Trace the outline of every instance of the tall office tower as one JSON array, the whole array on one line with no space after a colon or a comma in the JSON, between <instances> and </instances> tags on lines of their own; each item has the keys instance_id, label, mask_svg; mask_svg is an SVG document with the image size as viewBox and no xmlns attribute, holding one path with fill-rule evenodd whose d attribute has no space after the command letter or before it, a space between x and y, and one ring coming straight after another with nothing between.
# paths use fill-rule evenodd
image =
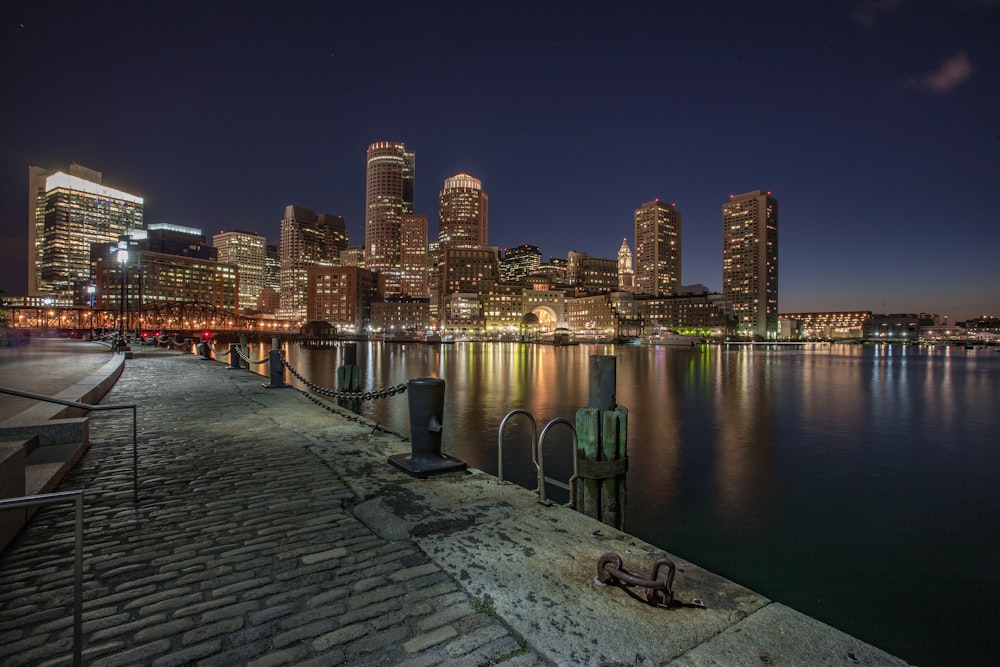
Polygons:
<instances>
[{"instance_id":1,"label":"tall office tower","mask_svg":"<svg viewBox=\"0 0 1000 667\"><path fill-rule=\"evenodd\" d=\"M480 180L465 173L459 173L445 180L444 186L439 195L439 210L440 220L438 240L442 246L460 247L470 247L488 245L488 196L482 189Z\"/></svg>"},{"instance_id":2,"label":"tall office tower","mask_svg":"<svg viewBox=\"0 0 1000 667\"><path fill-rule=\"evenodd\" d=\"M280 253L281 263L280 280L281 294L279 315L284 318L302 318L306 317L307 295L307 269L311 266L335 266L339 261L339 252L347 246L341 241L346 238L346 227L343 217L326 214L317 215L314 211L298 206L288 205L280 227Z\"/></svg>"},{"instance_id":3,"label":"tall office tower","mask_svg":"<svg viewBox=\"0 0 1000 667\"><path fill-rule=\"evenodd\" d=\"M633 256L631 250L628 245L627 239L623 239L623 241L617 255L618 267L618 290L623 291L632 292L634 288L634 279Z\"/></svg>"},{"instance_id":4,"label":"tall office tower","mask_svg":"<svg viewBox=\"0 0 1000 667\"><path fill-rule=\"evenodd\" d=\"M244 312L256 310L257 300L265 285L267 253L267 243L265 237L252 232L233 230L235 231L223 231L213 236L213 245L218 251L218 261L238 266L239 278L239 309Z\"/></svg>"},{"instance_id":5,"label":"tall office tower","mask_svg":"<svg viewBox=\"0 0 1000 667\"><path fill-rule=\"evenodd\" d=\"M276 293L280 293L280 267L281 269L280 254L277 247L269 244L266 247L265 273L264 284L265 288L271 289Z\"/></svg>"},{"instance_id":6,"label":"tall office tower","mask_svg":"<svg viewBox=\"0 0 1000 667\"><path fill-rule=\"evenodd\" d=\"M722 206L723 238L723 269L722 274L723 294L730 304L737 323L738 333L759 338L776 338L778 329L778 201L768 192L758 190L730 197L730 201Z\"/></svg>"},{"instance_id":7,"label":"tall office tower","mask_svg":"<svg viewBox=\"0 0 1000 667\"><path fill-rule=\"evenodd\" d=\"M400 264L401 268L400 285L400 293L410 297L423 298L428 298L428 220L426 215L414 214L403 214L401 221L401 249Z\"/></svg>"},{"instance_id":8,"label":"tall office tower","mask_svg":"<svg viewBox=\"0 0 1000 667\"><path fill-rule=\"evenodd\" d=\"M513 248L505 249L500 265L501 280L505 282L515 282L522 281L528 276L538 271L541 264L541 252L537 246L526 244Z\"/></svg>"},{"instance_id":9,"label":"tall office tower","mask_svg":"<svg viewBox=\"0 0 1000 667\"><path fill-rule=\"evenodd\" d=\"M365 260L366 268L379 274L387 294L401 294L402 260L402 237L401 226L403 214L413 213L415 156L413 152L407 152L402 142L375 142L368 147L367 156L365 229Z\"/></svg>"},{"instance_id":10,"label":"tall office tower","mask_svg":"<svg viewBox=\"0 0 1000 667\"><path fill-rule=\"evenodd\" d=\"M635 260L634 293L655 296L664 296L678 293L681 279L681 213L676 209L674 204L668 204L657 199L643 204L641 208L635 211Z\"/></svg>"},{"instance_id":11,"label":"tall office tower","mask_svg":"<svg viewBox=\"0 0 1000 667\"><path fill-rule=\"evenodd\" d=\"M115 244L128 230L143 228L143 198L102 185L102 173L76 164L70 166L69 172L51 172L38 167L29 167L29 202L28 213L29 261L28 292L32 295L50 294L68 298L81 291L81 287L91 281L91 244Z\"/></svg>"}]
</instances>

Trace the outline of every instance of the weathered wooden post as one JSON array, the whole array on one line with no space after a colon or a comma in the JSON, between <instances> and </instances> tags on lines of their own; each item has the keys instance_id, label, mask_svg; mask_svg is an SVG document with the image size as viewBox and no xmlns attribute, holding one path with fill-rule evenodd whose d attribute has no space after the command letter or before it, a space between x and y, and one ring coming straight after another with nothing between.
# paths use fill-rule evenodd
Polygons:
<instances>
[{"instance_id":1,"label":"weathered wooden post","mask_svg":"<svg viewBox=\"0 0 1000 667\"><path fill-rule=\"evenodd\" d=\"M578 511L620 529L624 529L625 519L627 456L627 408L616 403L615 393L616 375L616 360L614 356L592 355L590 359L589 378L589 405L576 413L578 475L575 494Z\"/></svg>"},{"instance_id":2,"label":"weathered wooden post","mask_svg":"<svg viewBox=\"0 0 1000 667\"><path fill-rule=\"evenodd\" d=\"M345 391L356 392L360 390L361 384L361 374L356 362L357 354L357 343L351 342L343 345L343 363L337 368L336 387L337 391Z\"/></svg>"}]
</instances>

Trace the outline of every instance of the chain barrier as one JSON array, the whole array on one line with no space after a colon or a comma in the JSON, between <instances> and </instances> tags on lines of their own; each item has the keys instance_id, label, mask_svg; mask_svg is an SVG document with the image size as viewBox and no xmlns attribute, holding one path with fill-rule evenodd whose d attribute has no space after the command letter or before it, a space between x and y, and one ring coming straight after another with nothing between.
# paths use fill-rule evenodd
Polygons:
<instances>
[{"instance_id":1,"label":"chain barrier","mask_svg":"<svg viewBox=\"0 0 1000 667\"><path fill-rule=\"evenodd\" d=\"M654 562L652 572L648 578L625 569L621 558L616 553L606 553L598 559L596 583L602 586L606 586L612 583L621 586L633 586L646 588L646 601L652 605L705 607L703 601L697 598L688 603L684 603L674 598L674 592L672 588L676 567L672 560L668 558L659 558ZM665 579L659 580L660 569L667 567L667 574Z\"/></svg>"},{"instance_id":2,"label":"chain barrier","mask_svg":"<svg viewBox=\"0 0 1000 667\"><path fill-rule=\"evenodd\" d=\"M225 347L220 349L215 347L210 341L205 341L205 343L213 353L217 356L222 356L224 355L228 357L229 351L228 345Z\"/></svg>"},{"instance_id":3,"label":"chain barrier","mask_svg":"<svg viewBox=\"0 0 1000 667\"><path fill-rule=\"evenodd\" d=\"M404 393L407 389L406 383L392 387L363 392L357 392L334 390L322 387L309 381L288 363L283 354L278 354L282 364L297 379L316 393L330 397L364 401L375 400Z\"/></svg>"},{"instance_id":4,"label":"chain barrier","mask_svg":"<svg viewBox=\"0 0 1000 667\"><path fill-rule=\"evenodd\" d=\"M238 344L236 350L238 355L241 359L249 364L261 364L269 362L268 356L260 360L251 360L247 354L243 350Z\"/></svg>"}]
</instances>

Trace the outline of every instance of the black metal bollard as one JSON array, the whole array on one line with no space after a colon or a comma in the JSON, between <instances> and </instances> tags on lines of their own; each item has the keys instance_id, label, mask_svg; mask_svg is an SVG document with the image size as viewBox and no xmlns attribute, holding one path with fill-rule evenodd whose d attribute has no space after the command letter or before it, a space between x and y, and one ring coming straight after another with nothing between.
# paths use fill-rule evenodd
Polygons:
<instances>
[{"instance_id":1,"label":"black metal bollard","mask_svg":"<svg viewBox=\"0 0 1000 667\"><path fill-rule=\"evenodd\" d=\"M231 343L229 347L229 358L230 362L229 369L234 369L241 370L240 359L238 352L238 347L236 343Z\"/></svg>"},{"instance_id":2,"label":"black metal bollard","mask_svg":"<svg viewBox=\"0 0 1000 667\"><path fill-rule=\"evenodd\" d=\"M202 355L203 360L212 360L209 341L203 341L198 345L200 346L199 350Z\"/></svg>"},{"instance_id":3,"label":"black metal bollard","mask_svg":"<svg viewBox=\"0 0 1000 667\"><path fill-rule=\"evenodd\" d=\"M411 433L411 453L392 456L388 458L389 463L418 478L425 478L430 475L463 470L467 467L467 463L441 453L441 444L445 387L445 380L438 378L421 378L408 381L407 391Z\"/></svg>"},{"instance_id":4,"label":"black metal bollard","mask_svg":"<svg viewBox=\"0 0 1000 667\"><path fill-rule=\"evenodd\" d=\"M269 353L269 365L270 383L261 385L265 388L289 388L291 385L285 383L283 379L284 373L284 365L282 360L281 351L278 349L272 349Z\"/></svg>"}]
</instances>

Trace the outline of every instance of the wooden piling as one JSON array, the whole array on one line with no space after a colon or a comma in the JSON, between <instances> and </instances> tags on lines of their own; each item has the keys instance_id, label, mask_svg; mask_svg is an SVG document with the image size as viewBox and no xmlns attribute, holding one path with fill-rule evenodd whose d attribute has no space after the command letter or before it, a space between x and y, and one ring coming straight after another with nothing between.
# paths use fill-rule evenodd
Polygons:
<instances>
[{"instance_id":1,"label":"wooden piling","mask_svg":"<svg viewBox=\"0 0 1000 667\"><path fill-rule=\"evenodd\" d=\"M578 472L575 495L578 511L620 529L624 529L626 497L627 445L627 407L615 404L616 360L613 356L592 355L590 359L590 405L578 411L576 417Z\"/></svg>"},{"instance_id":2,"label":"wooden piling","mask_svg":"<svg viewBox=\"0 0 1000 667\"><path fill-rule=\"evenodd\" d=\"M339 391L346 391L355 392L360 390L361 384L361 373L356 364L357 352L357 343L346 343L343 347L343 364L337 367L336 382L336 389Z\"/></svg>"}]
</instances>

